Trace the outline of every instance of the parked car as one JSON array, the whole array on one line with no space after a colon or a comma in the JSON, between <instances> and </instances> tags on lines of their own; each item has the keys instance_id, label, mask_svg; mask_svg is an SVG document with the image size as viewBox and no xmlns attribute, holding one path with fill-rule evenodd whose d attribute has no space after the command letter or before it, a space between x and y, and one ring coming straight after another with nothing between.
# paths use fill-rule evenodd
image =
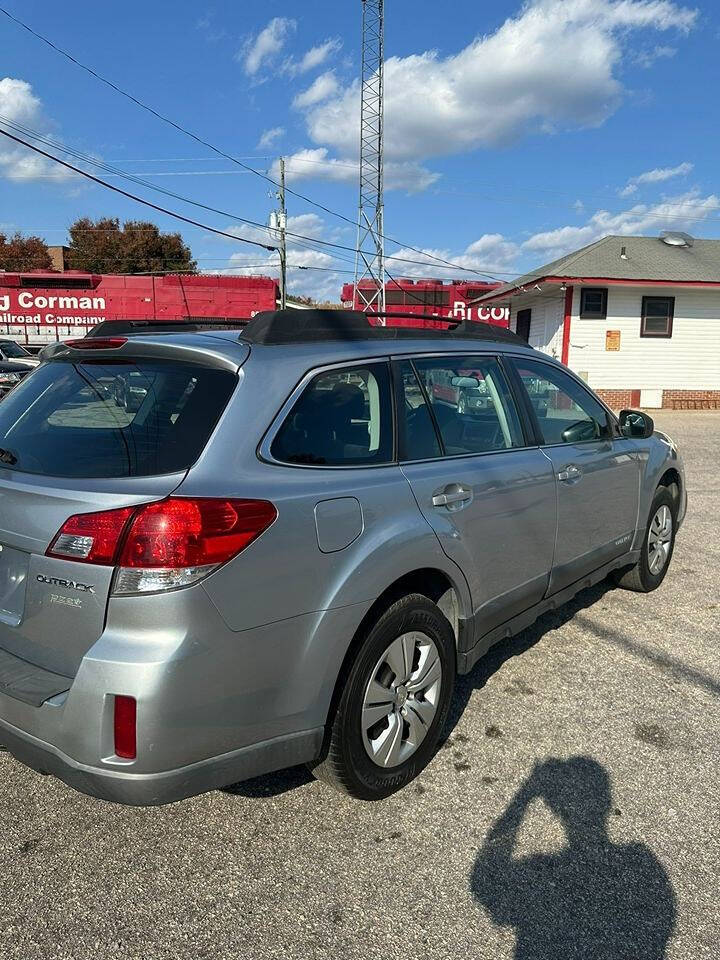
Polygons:
<instances>
[{"instance_id":1,"label":"parked car","mask_svg":"<svg viewBox=\"0 0 720 960\"><path fill-rule=\"evenodd\" d=\"M31 354L24 347L12 340L0 340L0 361L9 361L14 362L23 367L31 369L39 365L40 361L38 357Z\"/></svg>"},{"instance_id":2,"label":"parked car","mask_svg":"<svg viewBox=\"0 0 720 960\"><path fill-rule=\"evenodd\" d=\"M447 717L456 676L469 671L492 645L525 628L544 612L609 575L632 590L652 592L665 578L686 507L685 471L675 444L641 411L614 415L576 375L508 332L481 323L446 333L370 326L361 313L290 311L259 315L242 331L93 337L45 348L45 363L0 406L0 738L16 758L91 795L132 805L169 802L284 767L307 762L317 777L365 801L383 798L412 781L434 756ZM130 417L92 385L122 374L143 379L145 399ZM465 377L470 369L493 401L469 415L458 410L466 383L437 398L426 384Z\"/></svg>"},{"instance_id":3,"label":"parked car","mask_svg":"<svg viewBox=\"0 0 720 960\"><path fill-rule=\"evenodd\" d=\"M33 368L28 365L14 361L8 361L0 360L0 401L4 398L10 390L14 388Z\"/></svg>"}]
</instances>

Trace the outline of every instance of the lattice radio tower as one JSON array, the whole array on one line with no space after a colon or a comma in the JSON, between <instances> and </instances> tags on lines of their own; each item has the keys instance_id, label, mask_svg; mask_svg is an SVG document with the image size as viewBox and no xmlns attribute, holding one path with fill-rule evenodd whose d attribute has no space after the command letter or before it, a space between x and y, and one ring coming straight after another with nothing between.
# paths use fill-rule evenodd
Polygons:
<instances>
[{"instance_id":1,"label":"lattice radio tower","mask_svg":"<svg viewBox=\"0 0 720 960\"><path fill-rule=\"evenodd\" d=\"M363 12L361 123L360 134L360 194L355 278L356 300L363 311L385 311L384 224L384 166L383 159L384 137L384 0L362 0Z\"/></svg>"}]
</instances>

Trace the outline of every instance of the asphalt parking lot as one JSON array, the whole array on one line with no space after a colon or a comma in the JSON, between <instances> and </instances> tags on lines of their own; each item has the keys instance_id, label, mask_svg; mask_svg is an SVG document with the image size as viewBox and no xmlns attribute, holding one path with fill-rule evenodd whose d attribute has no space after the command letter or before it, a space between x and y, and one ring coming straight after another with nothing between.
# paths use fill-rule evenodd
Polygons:
<instances>
[{"instance_id":1,"label":"asphalt parking lot","mask_svg":"<svg viewBox=\"0 0 720 960\"><path fill-rule=\"evenodd\" d=\"M333 793L299 769L163 808L127 809L84 797L0 754L1 870L0 955L5 958L366 958L406 957L559 960L567 957L689 960L720 957L720 799L720 524L720 412L665 412L656 421L679 441L686 458L690 507L670 573L659 591L647 597L599 585L492 653L459 683L448 739L427 771L407 790L380 804L365 805Z\"/></svg>"}]
</instances>

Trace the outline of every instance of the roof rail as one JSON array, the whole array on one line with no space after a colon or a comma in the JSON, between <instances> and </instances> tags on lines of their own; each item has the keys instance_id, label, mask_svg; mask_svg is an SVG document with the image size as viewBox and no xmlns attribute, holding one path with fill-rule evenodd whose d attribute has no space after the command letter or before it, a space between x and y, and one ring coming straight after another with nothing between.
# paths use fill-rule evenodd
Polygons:
<instances>
[{"instance_id":1,"label":"roof rail","mask_svg":"<svg viewBox=\"0 0 720 960\"><path fill-rule=\"evenodd\" d=\"M271 311L258 313L243 329L241 339L249 343L271 345L329 341L346 341L444 338L481 340L506 343L531 349L523 338L503 327L483 322L462 321L430 315L400 313L387 311L367 313L341 310ZM378 318L391 319L424 319L447 324L446 328L415 328L373 325L369 320Z\"/></svg>"}]
</instances>

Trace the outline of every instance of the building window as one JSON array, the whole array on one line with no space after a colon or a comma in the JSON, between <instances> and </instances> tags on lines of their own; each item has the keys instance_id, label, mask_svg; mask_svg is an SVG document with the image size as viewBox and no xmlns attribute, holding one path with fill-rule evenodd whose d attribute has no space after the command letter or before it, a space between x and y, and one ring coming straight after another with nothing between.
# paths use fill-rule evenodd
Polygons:
<instances>
[{"instance_id":1,"label":"building window","mask_svg":"<svg viewBox=\"0 0 720 960\"><path fill-rule=\"evenodd\" d=\"M655 337L668 338L672 337L675 297L667 297L645 296L642 300L641 330L639 334L643 337Z\"/></svg>"},{"instance_id":2,"label":"building window","mask_svg":"<svg viewBox=\"0 0 720 960\"><path fill-rule=\"evenodd\" d=\"M580 317L584 319L606 319L607 313L607 288L591 288L587 287L581 289Z\"/></svg>"}]
</instances>

